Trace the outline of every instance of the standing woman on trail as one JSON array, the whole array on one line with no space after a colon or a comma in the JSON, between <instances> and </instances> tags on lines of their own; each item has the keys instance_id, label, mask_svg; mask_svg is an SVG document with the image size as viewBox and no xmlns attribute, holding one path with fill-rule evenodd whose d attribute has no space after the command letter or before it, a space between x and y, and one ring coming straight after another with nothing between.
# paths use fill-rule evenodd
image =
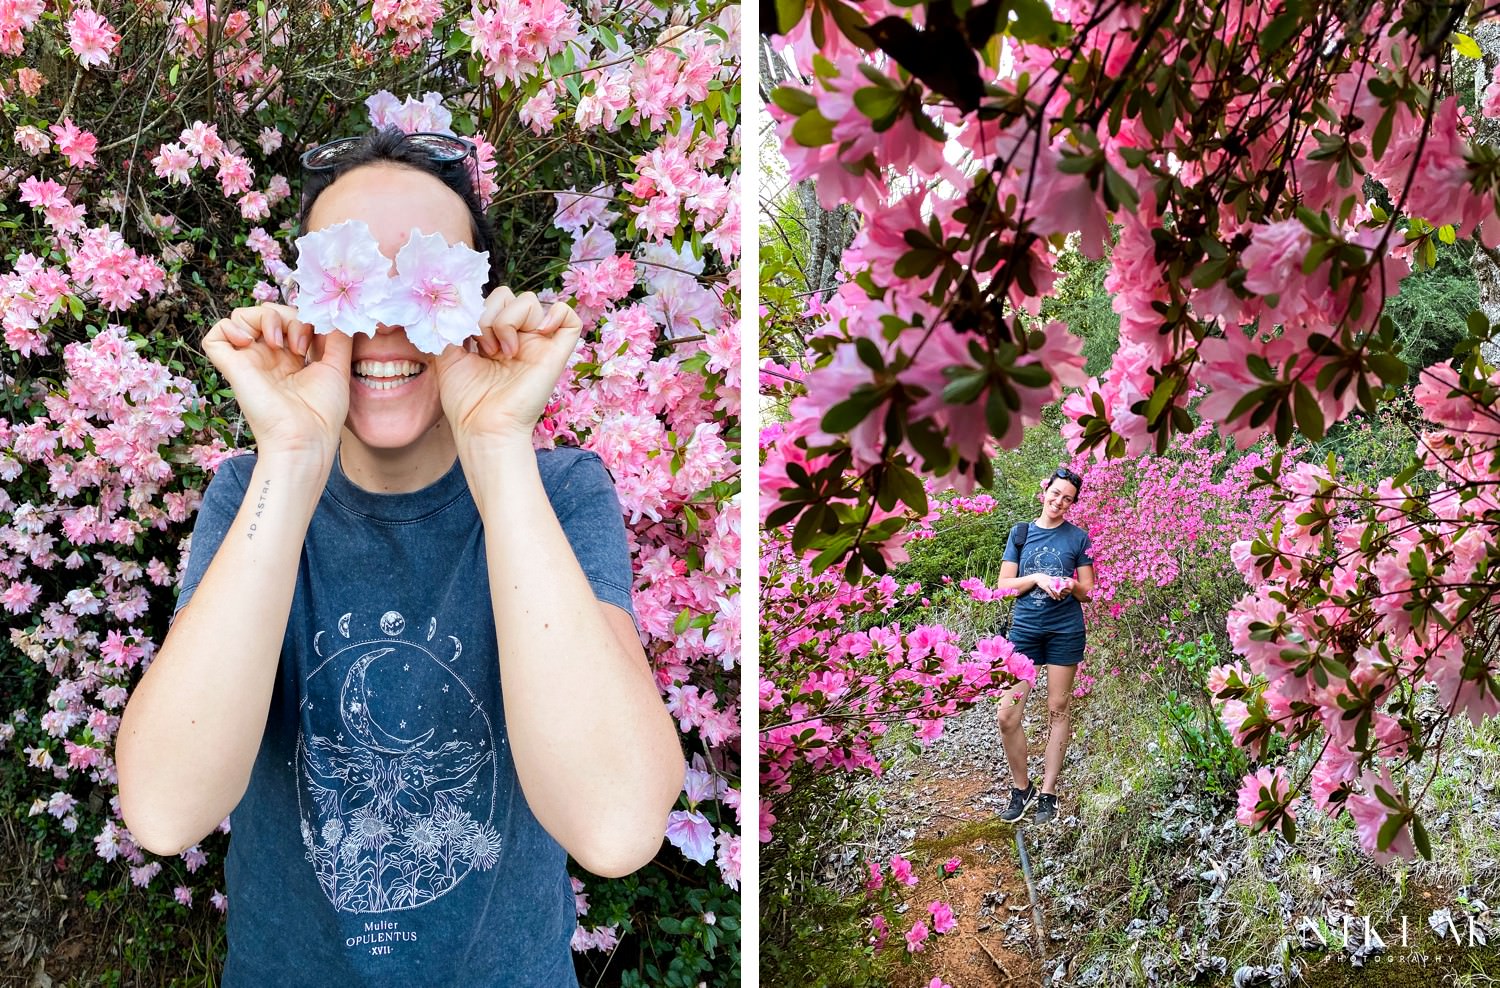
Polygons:
<instances>
[{"instance_id":1,"label":"standing woman on trail","mask_svg":"<svg viewBox=\"0 0 1500 988\"><path fill-rule=\"evenodd\" d=\"M1014 526L1008 538L997 588L1018 591L1013 607L1009 637L1014 647L1047 671L1048 729L1044 774L1040 794L1029 778L1027 768L1027 741L1021 724L1031 683L1019 682L1000 695L997 717L1012 780L1011 800L999 818L1008 822L1018 820L1033 801L1037 802L1035 821L1046 824L1056 815L1056 787L1070 735L1069 707L1076 670L1084 655L1085 631L1081 602L1088 600L1095 580L1088 533L1063 519L1081 492L1082 477L1061 467L1046 479L1041 490L1042 509L1039 519Z\"/></svg>"}]
</instances>

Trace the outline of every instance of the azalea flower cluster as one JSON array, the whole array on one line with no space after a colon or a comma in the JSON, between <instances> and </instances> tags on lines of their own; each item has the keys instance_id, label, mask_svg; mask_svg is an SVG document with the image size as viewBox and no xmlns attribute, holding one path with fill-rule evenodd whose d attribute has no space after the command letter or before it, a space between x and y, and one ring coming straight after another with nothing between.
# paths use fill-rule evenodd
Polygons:
<instances>
[{"instance_id":1,"label":"azalea flower cluster","mask_svg":"<svg viewBox=\"0 0 1500 988\"><path fill-rule=\"evenodd\" d=\"M1133 607L1187 575L1199 583L1238 583L1229 556L1230 546L1263 525L1273 505L1271 491L1255 487L1255 472L1269 464L1272 455L1258 449L1236 455L1207 420L1193 430L1175 436L1166 452L1093 462L1081 456L1069 465L1085 479L1083 488L1067 519L1090 534L1097 586L1090 596L1090 611L1101 613L1118 606Z\"/></svg>"},{"instance_id":2,"label":"azalea flower cluster","mask_svg":"<svg viewBox=\"0 0 1500 988\"><path fill-rule=\"evenodd\" d=\"M373 234L363 221L350 220L297 238L297 266L292 275L298 289L293 296L300 318L312 325L318 333L340 332L375 336L378 325L402 326L411 342L422 352L438 354L448 345L462 345L478 331L478 322L484 306L484 286L489 274L488 251L478 253L462 242L449 244L441 233L424 234L414 226L394 259L395 276L389 274L393 263L383 255Z\"/></svg>"},{"instance_id":3,"label":"azalea flower cluster","mask_svg":"<svg viewBox=\"0 0 1500 988\"><path fill-rule=\"evenodd\" d=\"M1416 799L1400 776L1414 774L1414 759L1451 730L1450 719L1465 716L1474 727L1500 714L1500 652L1494 641L1500 549L1496 533L1500 502L1487 478L1498 450L1500 371L1479 358L1476 346L1460 368L1439 365L1423 372L1414 397L1427 412L1432 427L1418 438L1418 459L1405 474L1370 485L1343 478L1335 463L1302 462L1286 468L1275 491L1275 522L1255 538L1234 543L1231 558L1252 589L1235 606L1228 620L1230 639L1243 661L1216 670L1209 681L1225 725L1253 756L1262 756L1271 737L1279 734L1297 744L1327 740L1307 777L1294 779L1277 766L1273 786L1265 768L1244 780L1240 818L1259 827L1289 826L1301 792L1328 815L1351 814L1364 848L1380 860L1428 851ZM1419 481L1418 465L1434 479Z\"/></svg>"},{"instance_id":4,"label":"azalea flower cluster","mask_svg":"<svg viewBox=\"0 0 1500 988\"><path fill-rule=\"evenodd\" d=\"M869 941L875 952L883 949L890 937L891 929L886 913L901 914L907 910L898 900L900 887L915 887L920 880L908 859L896 853L889 858L889 872L884 872L876 859L866 859L869 877L864 886L867 899L875 911L870 919L871 932ZM957 918L950 904L940 899L928 903L924 912L916 914L916 918L903 937L907 954L924 951L932 935L943 935L957 930ZM938 874L939 880L945 880L957 871L962 862L955 858L944 863Z\"/></svg>"},{"instance_id":5,"label":"azalea flower cluster","mask_svg":"<svg viewBox=\"0 0 1500 988\"><path fill-rule=\"evenodd\" d=\"M112 47L96 20L76 14L77 40L26 0L0 0L1 85L22 107L14 144L36 167L0 177L0 189L20 197L20 228L0 263L0 372L7 397L0 409L0 604L12 629L0 656L42 674L44 687L0 720L0 749L31 773L38 818L103 860L124 862L137 885L162 887L181 906L228 903L209 883L223 842L213 836L175 861L153 860L134 844L120 817L110 743L130 688L159 645L200 490L239 437L222 394L188 383L195 372L218 381L185 344L218 307L291 299L297 279L287 261L295 202L281 168L315 140L338 135L318 96L288 107L309 85L287 44L291 24L320 24L316 10L227 11L201 0L166 13L146 6ZM493 93L488 80L454 100L377 91L366 104L372 125L447 132L485 126L527 144L530 124L490 116L491 96L524 108L546 87L559 113L547 126L563 146L586 144L607 129L616 167L588 178L605 207L568 232L593 237L537 289L546 300L577 297L585 336L534 437L537 444L574 443L599 453L617 481L637 573L636 612L657 679L694 764L667 836L688 860L677 866L711 889L739 886L739 459L738 214L728 195L737 182L737 10L683 8L694 29L671 28L667 12L646 5L595 17L558 3L517 5L528 27L509 38L493 4L473 8L519 72ZM170 130L85 115L100 100L93 74L84 73L77 101L36 71L43 50L81 59L166 44L168 66L157 80ZM694 66L645 126L625 132L589 112L624 45L642 56L670 43L670 63ZM379 275L423 310L385 320L451 335L472 274L447 273L447 245L413 237L411 267L384 259ZM363 311L350 296L374 280L348 229L300 255L308 270L298 304L344 321ZM415 2L371 10L393 44L433 45L429 26L458 17ZM185 82L211 57L221 94L220 115L181 126L181 107L204 105ZM484 134L464 134L478 146L471 173L486 202L499 194L493 146ZM513 202L545 197L560 185L512 171L506 191ZM575 939L576 948L609 950L624 929L602 920ZM396 48L374 51L355 45L346 57L355 72ZM552 60L570 57L577 72L561 83ZM443 78L467 78L461 53ZM611 273L590 276L595 259ZM103 811L86 797L104 792Z\"/></svg>"},{"instance_id":6,"label":"azalea flower cluster","mask_svg":"<svg viewBox=\"0 0 1500 988\"><path fill-rule=\"evenodd\" d=\"M1106 285L1121 316L1120 345L1109 373L1067 400L1070 440L1111 455L1143 451L1158 437L1194 428L1186 406L1202 388L1201 414L1228 427L1241 447L1272 430L1284 441L1296 426L1312 437L1405 374L1379 310L1414 262L1426 262L1438 237L1500 238L1494 203L1500 169L1468 140L1472 125L1459 107L1449 54L1430 49L1396 3L1373 4L1355 22L1302 7L1272 25L1273 10L1220 0L1203 9L1069 2L1009 25L976 18L965 33L926 25L927 6L874 2L836 18L821 6L786 14L777 45L812 83L778 89L772 111L792 180L812 179L825 206L846 203L868 219L843 263L848 277L825 309L825 336L797 412L822 428L789 441L808 449L847 450L864 476L856 493L875 501L887 482L879 462L904 462L963 486L987 479L987 443L1013 444L1062 386L1084 387L1077 338L1035 317L1057 280L1057 255L1068 244L1097 259L1119 224ZM1240 52L1235 86L1221 73L1192 74L1198 51ZM825 503L806 493L830 486L822 474L767 492L789 504ZM843 541L846 556L879 540L852 524L826 532L817 549ZM1286 109L1286 78L1306 76L1306 115ZM1399 213L1364 201L1363 179L1383 185ZM1280 197L1242 202L1233 188L1270 189ZM1157 89L1180 84L1193 99L1166 101ZM1319 62L1311 55L1337 45L1342 56ZM986 47L994 31L1003 56Z\"/></svg>"},{"instance_id":7,"label":"azalea flower cluster","mask_svg":"<svg viewBox=\"0 0 1500 988\"><path fill-rule=\"evenodd\" d=\"M947 719L1020 680L1035 681L1035 666L1003 637L982 638L965 647L958 633L938 625L919 625L909 629L868 620L922 590L917 583L901 588L890 575L850 584L831 571L813 574L789 544L769 532L762 534L761 571L762 672L759 689L760 712L761 842L771 842L779 805L801 781L829 772L880 774L878 746L893 725L907 724L919 744L927 745L941 737Z\"/></svg>"}]
</instances>

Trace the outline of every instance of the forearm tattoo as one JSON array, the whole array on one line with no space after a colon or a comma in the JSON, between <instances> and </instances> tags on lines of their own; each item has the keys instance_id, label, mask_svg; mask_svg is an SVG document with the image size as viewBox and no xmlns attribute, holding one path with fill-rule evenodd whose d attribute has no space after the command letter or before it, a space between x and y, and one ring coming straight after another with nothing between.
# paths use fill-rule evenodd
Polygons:
<instances>
[{"instance_id":1,"label":"forearm tattoo","mask_svg":"<svg viewBox=\"0 0 1500 988\"><path fill-rule=\"evenodd\" d=\"M267 500L270 483L268 478L262 488L256 505L255 518L260 519L266 507ZM258 521L252 521L247 532L247 539L252 541L257 531L258 525Z\"/></svg>"}]
</instances>

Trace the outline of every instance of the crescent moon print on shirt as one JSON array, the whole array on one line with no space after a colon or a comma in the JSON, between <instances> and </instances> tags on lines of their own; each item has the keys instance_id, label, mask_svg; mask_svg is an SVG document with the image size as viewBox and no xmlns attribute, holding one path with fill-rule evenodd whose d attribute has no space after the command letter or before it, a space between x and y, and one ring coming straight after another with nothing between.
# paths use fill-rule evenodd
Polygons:
<instances>
[{"instance_id":1,"label":"crescent moon print on shirt","mask_svg":"<svg viewBox=\"0 0 1500 988\"><path fill-rule=\"evenodd\" d=\"M1022 576L1034 573L1045 573L1055 577L1063 577L1070 576L1072 571L1065 566L1061 553L1055 547L1048 545L1035 546L1028 545L1023 553L1025 567L1021 570ZM1053 599L1039 586L1033 588L1018 599L1017 603L1036 608L1043 608Z\"/></svg>"},{"instance_id":2,"label":"crescent moon print on shirt","mask_svg":"<svg viewBox=\"0 0 1500 988\"><path fill-rule=\"evenodd\" d=\"M408 622L393 609L368 622L380 636L353 641L350 613L338 620L338 638L318 633L313 642L320 661L304 679L297 752L300 827L306 854L328 899L339 911L374 913L419 907L451 891L474 869L489 870L500 860L501 838L493 823L501 749L496 748L493 726L480 700L451 666L463 647L456 637L433 640L437 621L427 621L427 642L417 643L401 638ZM454 650L445 662L429 650L429 644ZM337 650L324 657L322 649L336 643ZM320 698L337 698L336 709Z\"/></svg>"}]
</instances>

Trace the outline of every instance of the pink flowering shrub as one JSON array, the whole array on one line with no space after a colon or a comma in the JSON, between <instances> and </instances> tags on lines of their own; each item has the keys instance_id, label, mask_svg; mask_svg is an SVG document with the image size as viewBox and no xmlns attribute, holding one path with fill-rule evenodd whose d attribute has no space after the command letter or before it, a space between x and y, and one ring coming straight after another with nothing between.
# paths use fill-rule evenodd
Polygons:
<instances>
[{"instance_id":1,"label":"pink flowering shrub","mask_svg":"<svg viewBox=\"0 0 1500 988\"><path fill-rule=\"evenodd\" d=\"M739 402L738 9L705 3L664 10L645 4L383 2L341 17L289 4L50 7L39 0L0 0L0 100L13 110L0 159L0 192L13 227L0 245L0 603L6 621L0 664L10 688L0 716L0 755L15 769L2 811L21 816L58 865L104 888L127 876L160 910L225 909L220 833L172 860L156 860L136 846L119 816L111 741L131 687L163 638L199 493L222 458L250 445L225 384L197 352L197 337L230 307L289 299L299 154L323 140L382 126L461 133L479 147L470 171L496 222L508 284L577 301L585 337L534 438L539 445L573 443L598 452L616 479L637 571L636 613L662 692L679 724L693 767L658 862L628 881L593 880L580 893L579 961L590 984L614 956L647 982L738 984L739 790ZM421 93L396 88L417 67L430 85ZM640 950L613 951L620 939L650 928ZM558 195L588 198L585 208L562 209Z\"/></svg>"},{"instance_id":2,"label":"pink flowering shrub","mask_svg":"<svg viewBox=\"0 0 1500 988\"><path fill-rule=\"evenodd\" d=\"M887 568L908 533L884 522L898 505L926 514L919 473L967 490L990 480L992 447L1013 445L1066 386L1064 434L1076 451L1111 457L1163 451L1205 419L1245 450L1264 437L1286 447L1297 433L1314 442L1358 408L1369 414L1409 378L1385 304L1414 266L1432 266L1440 242L1500 243L1500 164L1457 95L1473 86L1472 11L1397 3L1261 5L1225 0L1194 4L976 6L959 16L950 5L781 5L767 31L809 81L777 89L772 111L791 180L813 179L824 207L845 203L868 219L844 257L845 281L823 308L788 426L766 458L764 510L772 524L798 532L814 567ZM1247 665L1224 680L1225 723L1254 758L1272 735L1327 744L1311 779L1290 778L1253 806L1256 825L1279 825L1306 784L1322 809L1354 812L1365 848L1378 855L1427 846L1402 766L1443 753L1437 742L1455 715L1480 723L1500 711L1493 642L1496 610L1494 366L1478 355L1495 330L1476 312L1455 365L1427 370L1413 397L1434 428L1418 444L1427 484L1413 472L1367 485L1345 483L1335 465L1263 466L1278 517L1230 553L1252 590L1227 619L1226 634ZM1105 287L1120 318L1119 346L1102 378L1083 381L1077 338L1038 317L1069 244L1089 258L1109 258ZM1233 72L1201 72L1206 51L1230 52ZM1173 572L1170 563L1148 553L1147 580ZM1480 115L1495 113L1494 91L1483 94Z\"/></svg>"}]
</instances>

